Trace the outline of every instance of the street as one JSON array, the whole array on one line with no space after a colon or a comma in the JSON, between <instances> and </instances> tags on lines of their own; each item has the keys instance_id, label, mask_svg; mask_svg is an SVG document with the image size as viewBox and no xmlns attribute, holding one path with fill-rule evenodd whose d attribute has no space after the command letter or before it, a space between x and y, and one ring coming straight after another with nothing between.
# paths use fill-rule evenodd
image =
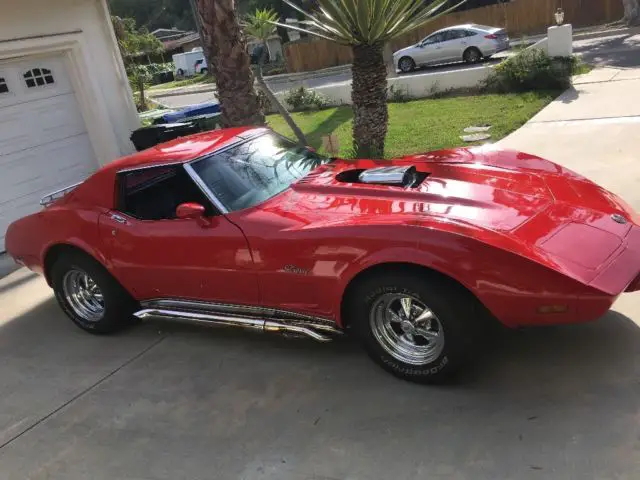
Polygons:
<instances>
[{"instance_id":1,"label":"street","mask_svg":"<svg viewBox=\"0 0 640 480\"><path fill-rule=\"evenodd\" d=\"M639 56L635 54L635 50L640 44L640 33L636 34L622 34L574 41L574 53L582 56L585 61L600 66L606 65L624 67L640 66ZM351 72L347 71L338 74L321 76L321 78L311 78L302 82L268 82L275 93L285 91L303 84L308 88L351 81ZM214 91L205 92L187 93L175 96L155 96L154 99L160 103L170 108L178 108L199 103L215 101L216 97ZM448 71L464 70L470 68L476 68L476 65L470 66L463 63L424 68L408 74L399 74L403 76L416 76ZM496 64L514 51L498 54L483 64Z\"/></svg>"},{"instance_id":2,"label":"street","mask_svg":"<svg viewBox=\"0 0 640 480\"><path fill-rule=\"evenodd\" d=\"M0 479L5 480L212 480L388 480L445 479L468 480L574 480L597 479L638 480L640 472L640 293L622 295L611 311L593 323L519 330L494 329L479 346L472 362L452 385L423 386L397 380L377 366L347 337L326 344L232 330L147 321L115 336L93 336L79 330L64 316L43 278L22 268L0 279ZM640 210L640 170L638 166L640 107L640 67L639 35L576 42L576 51L602 66L577 80L575 85L499 145L542 155L591 178L626 199L636 211Z\"/></svg>"}]
</instances>

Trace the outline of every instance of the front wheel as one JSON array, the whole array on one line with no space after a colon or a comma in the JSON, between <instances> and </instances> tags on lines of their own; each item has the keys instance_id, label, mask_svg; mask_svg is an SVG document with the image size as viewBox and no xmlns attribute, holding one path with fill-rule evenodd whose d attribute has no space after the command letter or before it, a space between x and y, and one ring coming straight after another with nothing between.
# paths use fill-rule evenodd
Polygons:
<instances>
[{"instance_id":1,"label":"front wheel","mask_svg":"<svg viewBox=\"0 0 640 480\"><path fill-rule=\"evenodd\" d=\"M398 64L398 68L404 73L408 73L414 70L416 67L415 61L412 58L408 57L403 57L399 60Z\"/></svg>"},{"instance_id":2,"label":"front wheel","mask_svg":"<svg viewBox=\"0 0 640 480\"><path fill-rule=\"evenodd\" d=\"M389 372L404 379L420 383L439 383L447 380L457 371L464 360L467 352L468 331L465 326L470 323L473 309L466 292L454 285L436 278L424 278L411 272L406 274L399 273L371 278L359 285L352 298L350 316L354 332L372 359Z\"/></svg>"},{"instance_id":3,"label":"front wheel","mask_svg":"<svg viewBox=\"0 0 640 480\"><path fill-rule=\"evenodd\" d=\"M51 275L52 284L57 301L69 318L80 328L91 333L100 334L112 333L134 323L135 302L125 289L115 280L103 266L89 256L79 253L68 253L57 259L52 268Z\"/></svg>"}]
</instances>

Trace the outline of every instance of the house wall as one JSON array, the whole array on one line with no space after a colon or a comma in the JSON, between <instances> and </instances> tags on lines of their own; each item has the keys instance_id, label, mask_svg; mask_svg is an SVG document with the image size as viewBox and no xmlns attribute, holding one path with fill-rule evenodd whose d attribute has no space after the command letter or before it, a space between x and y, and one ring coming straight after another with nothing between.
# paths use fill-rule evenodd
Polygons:
<instances>
[{"instance_id":1,"label":"house wall","mask_svg":"<svg viewBox=\"0 0 640 480\"><path fill-rule=\"evenodd\" d=\"M105 0L0 0L0 60L31 55L45 55L63 52L66 56L70 75L99 162L103 163L135 150L129 139L131 132L140 125L123 66L118 53Z\"/></svg>"}]
</instances>

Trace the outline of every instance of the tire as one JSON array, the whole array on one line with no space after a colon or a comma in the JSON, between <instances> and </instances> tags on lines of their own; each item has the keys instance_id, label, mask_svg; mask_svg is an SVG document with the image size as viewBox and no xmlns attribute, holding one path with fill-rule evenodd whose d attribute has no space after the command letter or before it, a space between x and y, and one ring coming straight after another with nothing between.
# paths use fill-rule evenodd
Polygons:
<instances>
[{"instance_id":1,"label":"tire","mask_svg":"<svg viewBox=\"0 0 640 480\"><path fill-rule=\"evenodd\" d=\"M469 340L473 335L469 332L474 315L474 300L467 291L453 283L444 281L440 278L399 272L367 278L353 290L349 307L350 326L370 357L383 368L397 377L417 383L441 383L451 379L466 359ZM411 299L411 311L415 318L424 307L432 314L431 318L409 326L402 305L402 298ZM394 311L399 307L396 321L384 322L387 309ZM416 332L415 325L419 325L422 331L427 330L432 337L428 340ZM407 332L413 337L413 345L407 343ZM411 359L407 358L406 351L417 352ZM403 352L397 346L408 349Z\"/></svg>"},{"instance_id":2,"label":"tire","mask_svg":"<svg viewBox=\"0 0 640 480\"><path fill-rule=\"evenodd\" d=\"M201 68L200 74L205 75L208 73L208 69L207 68L203 68L202 70Z\"/></svg>"},{"instance_id":3,"label":"tire","mask_svg":"<svg viewBox=\"0 0 640 480\"><path fill-rule=\"evenodd\" d=\"M183 77L185 72L184 71L183 69L179 68L176 72L177 76L179 77Z\"/></svg>"},{"instance_id":4,"label":"tire","mask_svg":"<svg viewBox=\"0 0 640 480\"><path fill-rule=\"evenodd\" d=\"M408 73L414 70L415 70L416 66L415 61L410 57L402 57L398 62L398 69L404 73Z\"/></svg>"},{"instance_id":5,"label":"tire","mask_svg":"<svg viewBox=\"0 0 640 480\"><path fill-rule=\"evenodd\" d=\"M463 54L463 60L467 63L472 64L480 62L483 58L482 54L478 48L474 47L470 47L465 50Z\"/></svg>"},{"instance_id":6,"label":"tire","mask_svg":"<svg viewBox=\"0 0 640 480\"><path fill-rule=\"evenodd\" d=\"M87 255L80 253L66 253L56 260L51 270L51 281L57 301L65 313L77 326L86 331L95 334L106 334L113 333L135 323L135 318L133 314L136 309L136 302L102 265Z\"/></svg>"}]
</instances>

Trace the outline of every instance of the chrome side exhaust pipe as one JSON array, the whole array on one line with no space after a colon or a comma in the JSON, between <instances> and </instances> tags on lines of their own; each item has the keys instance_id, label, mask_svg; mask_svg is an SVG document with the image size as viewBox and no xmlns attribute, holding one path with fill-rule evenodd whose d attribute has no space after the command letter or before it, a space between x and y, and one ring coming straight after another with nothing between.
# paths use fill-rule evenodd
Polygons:
<instances>
[{"instance_id":1,"label":"chrome side exhaust pipe","mask_svg":"<svg viewBox=\"0 0 640 480\"><path fill-rule=\"evenodd\" d=\"M185 311L154 308L147 308L134 313L135 317L142 319L153 317L185 321L192 323L207 325L216 325L232 327L239 327L260 332L281 333L290 333L307 336L319 342L330 342L331 338L316 331L311 324L301 325L289 324L279 321L257 318L251 318L210 313ZM327 325L318 325L318 329L327 330ZM333 333L341 333L338 329Z\"/></svg>"}]
</instances>

